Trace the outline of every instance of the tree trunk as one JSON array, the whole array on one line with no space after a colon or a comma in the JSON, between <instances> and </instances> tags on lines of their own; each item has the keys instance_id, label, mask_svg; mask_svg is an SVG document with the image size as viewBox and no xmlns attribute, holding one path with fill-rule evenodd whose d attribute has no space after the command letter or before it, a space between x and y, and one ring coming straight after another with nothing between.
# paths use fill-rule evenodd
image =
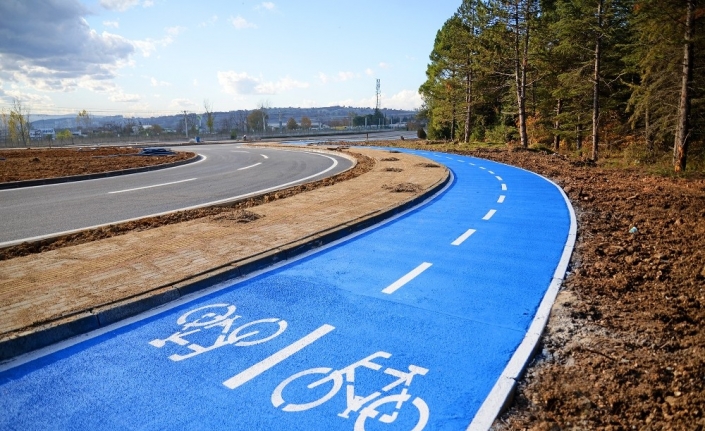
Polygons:
<instances>
[{"instance_id":1,"label":"tree trunk","mask_svg":"<svg viewBox=\"0 0 705 431\"><path fill-rule=\"evenodd\" d=\"M688 137L690 130L690 115L692 92L691 94L693 67L693 45L695 0L687 0L687 9L682 76L682 83L675 137L673 159L675 172L681 172L685 170L686 164L688 145Z\"/></svg>"},{"instance_id":2,"label":"tree trunk","mask_svg":"<svg viewBox=\"0 0 705 431\"><path fill-rule=\"evenodd\" d=\"M529 24L525 22L526 27L522 38L520 27L519 5L517 1L514 15L515 33L515 76L517 103L518 110L519 130L521 146L527 149L528 145L528 139L526 125L526 72L528 65ZM528 16L523 19L527 20Z\"/></svg>"},{"instance_id":3,"label":"tree trunk","mask_svg":"<svg viewBox=\"0 0 705 431\"><path fill-rule=\"evenodd\" d=\"M470 130L472 110L471 106L472 104L472 87L471 89L472 81L472 72L468 70L466 77L466 102L465 123L464 142L467 144L469 141ZM468 68L470 67L468 64Z\"/></svg>"},{"instance_id":4,"label":"tree trunk","mask_svg":"<svg viewBox=\"0 0 705 431\"><path fill-rule=\"evenodd\" d=\"M558 151L560 146L560 135L559 131L560 127L560 122L559 117L562 112L562 99L559 98L557 101L556 112L556 117L554 123L554 150Z\"/></svg>"},{"instance_id":5,"label":"tree trunk","mask_svg":"<svg viewBox=\"0 0 705 431\"><path fill-rule=\"evenodd\" d=\"M601 56L602 25L603 0L599 0L597 7L597 31L595 47L593 93L593 107L592 124L593 128L592 145L592 160L597 162L598 158L599 130L599 112L600 108L599 101L600 60Z\"/></svg>"}]
</instances>

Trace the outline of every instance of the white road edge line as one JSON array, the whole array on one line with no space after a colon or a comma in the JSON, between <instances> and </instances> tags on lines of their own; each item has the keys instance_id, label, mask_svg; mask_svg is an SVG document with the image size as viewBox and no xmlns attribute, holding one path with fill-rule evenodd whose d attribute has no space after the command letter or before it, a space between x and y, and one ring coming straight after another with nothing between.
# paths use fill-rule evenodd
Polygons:
<instances>
[{"instance_id":1,"label":"white road edge line","mask_svg":"<svg viewBox=\"0 0 705 431\"><path fill-rule=\"evenodd\" d=\"M498 200L497 203L503 203L506 197L505 195L500 195Z\"/></svg>"},{"instance_id":2,"label":"white road edge line","mask_svg":"<svg viewBox=\"0 0 705 431\"><path fill-rule=\"evenodd\" d=\"M325 324L314 331L288 346L259 362L255 364L222 383L230 389L234 389L254 378L308 346L335 329L332 325Z\"/></svg>"},{"instance_id":3,"label":"white road edge line","mask_svg":"<svg viewBox=\"0 0 705 431\"><path fill-rule=\"evenodd\" d=\"M152 188L170 185L182 183L192 181L198 179L196 178L191 178L189 179L181 180L177 181L159 184L141 187L135 188L116 191L108 192L108 194L114 194L134 191Z\"/></svg>"},{"instance_id":4,"label":"white road edge line","mask_svg":"<svg viewBox=\"0 0 705 431\"><path fill-rule=\"evenodd\" d=\"M483 220L490 220L492 217L496 212L496 210L494 209L490 209L487 214L483 217Z\"/></svg>"},{"instance_id":5,"label":"white road edge line","mask_svg":"<svg viewBox=\"0 0 705 431\"><path fill-rule=\"evenodd\" d=\"M382 290L382 293L391 294L415 278L427 269L433 265L427 262L424 262L395 282Z\"/></svg>"},{"instance_id":6,"label":"white road edge line","mask_svg":"<svg viewBox=\"0 0 705 431\"><path fill-rule=\"evenodd\" d=\"M543 333L549 317L551 309L565 276L575 244L577 235L577 225L575 212L567 196L560 186L543 176L527 171L552 184L561 194L569 212L570 226L561 258L555 270L553 277L530 325L522 341L512 356L498 379L467 428L468 431L484 431L490 429L495 419L506 405L515 389Z\"/></svg>"},{"instance_id":7,"label":"white road edge line","mask_svg":"<svg viewBox=\"0 0 705 431\"><path fill-rule=\"evenodd\" d=\"M240 171L255 167L262 164L262 162L258 162L258 163L248 166L237 169L239 171Z\"/></svg>"},{"instance_id":8,"label":"white road edge line","mask_svg":"<svg viewBox=\"0 0 705 431\"><path fill-rule=\"evenodd\" d=\"M458 246L460 245L473 234L477 231L474 229L468 229L465 233L452 242L451 245Z\"/></svg>"}]
</instances>

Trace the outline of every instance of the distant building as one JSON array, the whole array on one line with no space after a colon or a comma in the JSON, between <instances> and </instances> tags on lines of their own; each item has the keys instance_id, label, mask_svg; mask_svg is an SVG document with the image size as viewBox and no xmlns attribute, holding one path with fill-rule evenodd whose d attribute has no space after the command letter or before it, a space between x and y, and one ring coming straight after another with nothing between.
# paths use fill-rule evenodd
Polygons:
<instances>
[{"instance_id":1,"label":"distant building","mask_svg":"<svg viewBox=\"0 0 705 431\"><path fill-rule=\"evenodd\" d=\"M55 130L52 128L40 128L38 129L34 129L30 130L30 139L34 140L38 140L49 139L54 140L56 136Z\"/></svg>"}]
</instances>

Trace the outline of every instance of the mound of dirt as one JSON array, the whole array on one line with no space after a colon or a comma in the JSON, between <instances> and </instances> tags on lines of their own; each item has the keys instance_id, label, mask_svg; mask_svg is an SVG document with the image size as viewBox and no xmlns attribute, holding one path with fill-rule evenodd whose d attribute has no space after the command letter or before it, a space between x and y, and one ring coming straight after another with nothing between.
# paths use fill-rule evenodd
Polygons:
<instances>
[{"instance_id":1,"label":"mound of dirt","mask_svg":"<svg viewBox=\"0 0 705 431\"><path fill-rule=\"evenodd\" d=\"M174 155L154 156L138 156L139 149L128 147L96 147L94 148L57 148L35 149L6 149L0 150L0 183L99 173L126 169L152 166L186 160L196 156L193 152L178 152Z\"/></svg>"}]
</instances>

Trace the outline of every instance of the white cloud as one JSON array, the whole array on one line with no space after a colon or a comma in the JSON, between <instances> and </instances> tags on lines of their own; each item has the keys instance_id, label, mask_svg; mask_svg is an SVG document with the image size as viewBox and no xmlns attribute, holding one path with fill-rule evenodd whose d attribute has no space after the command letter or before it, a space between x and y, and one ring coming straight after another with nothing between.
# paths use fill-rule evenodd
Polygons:
<instances>
[{"instance_id":1,"label":"white cloud","mask_svg":"<svg viewBox=\"0 0 705 431\"><path fill-rule=\"evenodd\" d=\"M194 77L193 82L193 86L198 87L200 84L197 78L196 80Z\"/></svg>"},{"instance_id":2,"label":"white cloud","mask_svg":"<svg viewBox=\"0 0 705 431\"><path fill-rule=\"evenodd\" d=\"M194 109L198 105L189 99L185 98L177 98L172 100L169 106L171 109L180 110Z\"/></svg>"},{"instance_id":3,"label":"white cloud","mask_svg":"<svg viewBox=\"0 0 705 431\"><path fill-rule=\"evenodd\" d=\"M269 11L275 11L276 7L274 3L272 2L262 2L261 4L255 7L255 9L259 10L261 9L265 9Z\"/></svg>"},{"instance_id":4,"label":"white cloud","mask_svg":"<svg viewBox=\"0 0 705 431\"><path fill-rule=\"evenodd\" d=\"M138 102L141 100L141 96L134 94L128 94L121 91L117 91L110 95L109 100L116 102L130 102L128 103Z\"/></svg>"},{"instance_id":5,"label":"white cloud","mask_svg":"<svg viewBox=\"0 0 705 431\"><path fill-rule=\"evenodd\" d=\"M164 81L160 81L153 77L151 77L150 80L150 82L153 87L166 86L171 86L171 83Z\"/></svg>"},{"instance_id":6,"label":"white cloud","mask_svg":"<svg viewBox=\"0 0 705 431\"><path fill-rule=\"evenodd\" d=\"M383 62L380 62L379 65L380 68L385 69L391 68L391 64Z\"/></svg>"},{"instance_id":7,"label":"white cloud","mask_svg":"<svg viewBox=\"0 0 705 431\"><path fill-rule=\"evenodd\" d=\"M144 40L135 40L131 43L142 53L143 57L149 57L156 52L159 47L163 48L173 43L175 39L178 35L186 30L186 27L176 26L174 27L169 27L164 29L166 35L159 39L153 39L149 38Z\"/></svg>"},{"instance_id":8,"label":"white cloud","mask_svg":"<svg viewBox=\"0 0 705 431\"><path fill-rule=\"evenodd\" d=\"M368 76L372 76L374 75L374 71L370 68L368 68L365 70L365 74Z\"/></svg>"},{"instance_id":9,"label":"white cloud","mask_svg":"<svg viewBox=\"0 0 705 431\"><path fill-rule=\"evenodd\" d=\"M135 48L130 41L121 36L105 32L100 34L91 28L83 17L89 13L85 6L75 0L58 2L51 0L28 0L24 1L0 1L0 28L3 34L0 38L0 78L12 84L19 84L41 91L74 91L83 81L90 80L99 82L113 80L118 69L128 64Z\"/></svg>"},{"instance_id":10,"label":"white cloud","mask_svg":"<svg viewBox=\"0 0 705 431\"><path fill-rule=\"evenodd\" d=\"M422 99L418 92L414 90L403 90L387 98L382 97L383 107L394 109L414 109L419 108L422 104Z\"/></svg>"},{"instance_id":11,"label":"white cloud","mask_svg":"<svg viewBox=\"0 0 705 431\"><path fill-rule=\"evenodd\" d=\"M250 76L246 72L238 73L234 71L219 71L217 74L219 83L226 93L236 95L271 95L297 88L309 88L308 83L295 80L287 76L276 81L272 82L264 82L261 78Z\"/></svg>"},{"instance_id":12,"label":"white cloud","mask_svg":"<svg viewBox=\"0 0 705 431\"><path fill-rule=\"evenodd\" d=\"M205 27L213 26L219 19L220 18L216 15L213 15L209 20L202 22L197 26L202 28Z\"/></svg>"},{"instance_id":13,"label":"white cloud","mask_svg":"<svg viewBox=\"0 0 705 431\"><path fill-rule=\"evenodd\" d=\"M100 0L100 4L105 8L111 10L116 10L122 12L127 10L139 4L141 2L138 0Z\"/></svg>"},{"instance_id":14,"label":"white cloud","mask_svg":"<svg viewBox=\"0 0 705 431\"><path fill-rule=\"evenodd\" d=\"M106 27L111 27L117 29L119 28L119 22L117 21L104 21L103 24Z\"/></svg>"},{"instance_id":15,"label":"white cloud","mask_svg":"<svg viewBox=\"0 0 705 431\"><path fill-rule=\"evenodd\" d=\"M239 15L235 18L231 17L230 20L231 24L237 29L240 30L250 28L257 28L257 25L253 23L248 22L246 19Z\"/></svg>"},{"instance_id":16,"label":"white cloud","mask_svg":"<svg viewBox=\"0 0 705 431\"><path fill-rule=\"evenodd\" d=\"M356 77L356 74L352 72L342 72L342 71L338 73L338 78L337 80L342 82L353 79Z\"/></svg>"},{"instance_id":17,"label":"white cloud","mask_svg":"<svg viewBox=\"0 0 705 431\"><path fill-rule=\"evenodd\" d=\"M320 71L318 76L320 81L324 84L325 84L329 82L329 78L325 73L321 72Z\"/></svg>"}]
</instances>

